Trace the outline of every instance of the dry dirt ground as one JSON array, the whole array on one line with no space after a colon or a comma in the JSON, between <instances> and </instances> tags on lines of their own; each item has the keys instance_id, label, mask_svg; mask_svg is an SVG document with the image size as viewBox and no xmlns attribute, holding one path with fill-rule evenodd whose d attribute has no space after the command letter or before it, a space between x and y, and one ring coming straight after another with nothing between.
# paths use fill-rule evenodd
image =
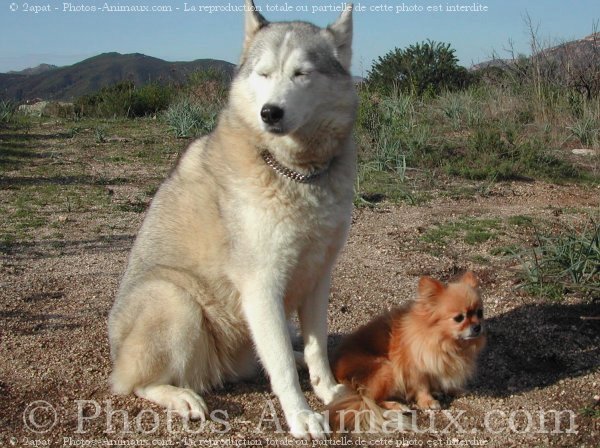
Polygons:
<instances>
[{"instance_id":1,"label":"dry dirt ground","mask_svg":"<svg viewBox=\"0 0 600 448\"><path fill-rule=\"evenodd\" d=\"M151 122L96 124L41 121L23 130L0 130L0 220L2 235L0 270L0 444L4 446L299 446L312 443L291 440L277 425L286 426L265 378L229 386L204 396L213 413L208 424L187 423L138 398L112 396L106 385L110 370L106 320L146 203L185 142L172 140ZM481 357L479 371L464 397L442 399L444 411L417 413L418 432L333 437L328 446L600 446L599 396L600 392L600 314L597 304L566 295L560 302L530 296L519 289L520 260L496 248L529 248L535 243L533 223L539 228L580 227L599 213L600 191L595 185L553 185L541 182L495 184L482 190L477 185L440 179L430 193L430 199L419 205L379 203L376 207L355 209L350 237L335 272L329 314L331 347L344 334L386 309L412 299L420 275L431 275L446 281L469 268L481 278L489 335L489 345ZM300 373L301 382L312 407L321 408L310 389L306 372ZM466 223L477 223L485 237L468 240Z\"/></svg>"}]
</instances>

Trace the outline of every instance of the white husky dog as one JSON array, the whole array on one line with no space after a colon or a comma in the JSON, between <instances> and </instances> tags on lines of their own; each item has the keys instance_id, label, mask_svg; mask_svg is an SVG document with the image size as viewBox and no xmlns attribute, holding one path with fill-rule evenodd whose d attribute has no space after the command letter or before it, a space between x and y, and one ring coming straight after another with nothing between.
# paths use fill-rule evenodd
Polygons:
<instances>
[{"instance_id":1,"label":"white husky dog","mask_svg":"<svg viewBox=\"0 0 600 448\"><path fill-rule=\"evenodd\" d=\"M204 418L207 408L199 393L257 371L256 352L269 377L273 390L280 401L292 436L323 438L329 430L324 416L310 409L300 387L286 319L297 311L304 340L304 356L316 395L326 404L345 391L333 378L327 357L327 311L331 273L337 256L345 241L351 218L356 157L351 137L357 103L350 71L352 30L351 6L346 9L335 23L324 29L302 22L271 23L255 10L252 0L246 0L244 47L238 71L232 83L229 99L213 133L192 143L155 196L134 245L109 320L109 334L114 367L110 381L115 393L132 393L176 411L186 418Z\"/></svg>"}]
</instances>

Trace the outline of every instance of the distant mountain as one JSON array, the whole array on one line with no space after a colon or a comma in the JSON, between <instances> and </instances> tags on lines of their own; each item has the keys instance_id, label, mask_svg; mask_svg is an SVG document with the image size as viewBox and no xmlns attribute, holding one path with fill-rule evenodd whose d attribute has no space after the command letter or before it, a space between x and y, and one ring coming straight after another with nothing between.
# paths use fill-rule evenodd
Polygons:
<instances>
[{"instance_id":1,"label":"distant mountain","mask_svg":"<svg viewBox=\"0 0 600 448\"><path fill-rule=\"evenodd\" d=\"M138 86L157 81L166 83L171 82L181 83L185 81L187 76L193 72L210 68L219 69L228 73L233 73L234 64L219 60L207 59L201 59L189 62L169 62L156 58L137 53L133 54L105 53L69 66L52 68L38 73L8 73L0 74L0 98L22 101L30 99L40 98L46 100L59 100L68 101L83 95L95 92L101 88L125 80L131 80Z\"/></svg>"},{"instance_id":2,"label":"distant mountain","mask_svg":"<svg viewBox=\"0 0 600 448\"><path fill-rule=\"evenodd\" d=\"M509 65L513 62L511 59L506 59L497 58L486 61L476 64L472 65L468 70L472 71L476 71L491 67L497 67L501 68L505 67Z\"/></svg>"},{"instance_id":3,"label":"distant mountain","mask_svg":"<svg viewBox=\"0 0 600 448\"><path fill-rule=\"evenodd\" d=\"M600 33L595 33L580 39L571 41L552 47L540 51L536 56L545 62L556 63L561 63L565 66L568 59L569 64L584 65L597 60L597 55L600 54ZM507 67L515 62L511 59L501 59L497 58L474 65L469 69L474 71L489 67Z\"/></svg>"},{"instance_id":4,"label":"distant mountain","mask_svg":"<svg viewBox=\"0 0 600 448\"><path fill-rule=\"evenodd\" d=\"M7 73L9 74L35 75L46 72L58 68L58 66L49 64L41 64L37 66L32 68L28 68L20 71L11 71Z\"/></svg>"}]
</instances>

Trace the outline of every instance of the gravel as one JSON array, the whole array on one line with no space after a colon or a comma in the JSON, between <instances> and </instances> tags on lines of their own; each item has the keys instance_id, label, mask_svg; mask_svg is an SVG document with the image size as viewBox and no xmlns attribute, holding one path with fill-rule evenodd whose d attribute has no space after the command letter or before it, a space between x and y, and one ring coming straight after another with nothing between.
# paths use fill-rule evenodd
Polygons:
<instances>
[{"instance_id":1,"label":"gravel","mask_svg":"<svg viewBox=\"0 0 600 448\"><path fill-rule=\"evenodd\" d=\"M382 204L355 210L350 238L335 272L329 314L331 347L346 333L388 308L413 298L419 276L428 274L446 281L470 268L481 277L490 338L480 362L478 374L463 397L442 399L443 411L417 413L420 432L336 436L327 442L329 446L568 446L589 447L600 446L600 327L598 306L571 296L558 303L526 296L517 287L519 264L514 258L490 255L490 247L513 243L526 247L533 243L531 228L507 225L507 216L528 215L550 227L568 223L576 226L598 211L600 190L587 186L555 185L535 183L497 183L488 195L452 199L441 195L420 206ZM123 217L102 216L104 229L119 229L98 235L88 229L99 224L93 213L67 217L53 216L67 236L66 244L56 245L42 235L33 244L21 245L0 259L0 444L6 446L109 446L118 444L160 446L301 446L286 435L282 414L264 376L247 383L231 384L204 397L213 413L207 424L188 424L140 398L112 396L106 384L111 369L105 321L142 215L132 212ZM495 240L469 246L459 238L437 248L423 241L421 236L438 223L463 217L501 219L502 225ZM321 408L310 389L307 372L300 372L301 382L312 407ZM556 428L553 411L564 411Z\"/></svg>"}]
</instances>

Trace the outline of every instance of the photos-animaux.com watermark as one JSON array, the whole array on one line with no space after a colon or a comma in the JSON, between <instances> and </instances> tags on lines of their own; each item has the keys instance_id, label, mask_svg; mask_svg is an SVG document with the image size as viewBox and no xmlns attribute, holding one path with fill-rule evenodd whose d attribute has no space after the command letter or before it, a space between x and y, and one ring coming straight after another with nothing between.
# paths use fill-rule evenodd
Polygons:
<instances>
[{"instance_id":1,"label":"photos-animaux.com watermark","mask_svg":"<svg viewBox=\"0 0 600 448\"><path fill-rule=\"evenodd\" d=\"M513 411L489 410L481 415L476 426L466 415L465 410L413 411L407 414L399 411L386 411L384 424L378 429L358 430L359 426L341 428L356 433L389 435L411 432L417 434L429 433L444 434L497 434L506 433L523 434L527 433L546 434L577 434L576 413L572 410L547 410L531 411L521 409ZM213 410L204 420L192 421L180 418L175 411L168 410L158 411L148 408L136 411L135 415L130 415L129 410L116 408L111 399L101 401L91 400L73 400L72 409L67 409L70 415L73 411L77 418L68 420L74 425L70 430L76 435L90 434L92 424L96 429L100 423L103 434L112 435L129 434L150 435L160 433L212 434L216 437L223 436L235 430L227 410ZM37 400L24 407L22 418L23 424L27 432L34 434L48 434L60 421L60 414L52 403L42 400ZM259 417L250 422L253 432L259 434L271 433L280 434L286 433L285 419L277 413L273 400L267 398L263 405ZM350 414L356 421L364 419L366 411L342 411ZM407 417L411 422L408 431L406 423Z\"/></svg>"}]
</instances>

